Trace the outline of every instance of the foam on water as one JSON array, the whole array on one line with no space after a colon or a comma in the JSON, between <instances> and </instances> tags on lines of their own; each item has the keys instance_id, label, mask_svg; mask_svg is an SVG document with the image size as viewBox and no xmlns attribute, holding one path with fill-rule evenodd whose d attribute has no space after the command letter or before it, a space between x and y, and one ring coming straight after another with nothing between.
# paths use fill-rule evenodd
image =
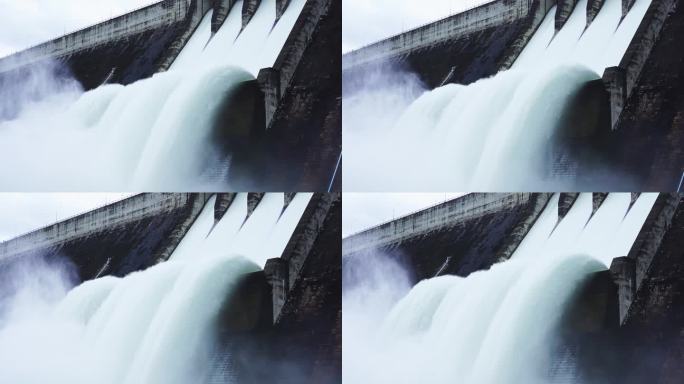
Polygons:
<instances>
[{"instance_id":1,"label":"foam on water","mask_svg":"<svg viewBox=\"0 0 684 384\"><path fill-rule=\"evenodd\" d=\"M443 276L421 281L387 312L379 313L362 304L372 290L372 285L360 290L356 283L353 290L347 290L347 275L343 287L343 300L345 304L344 332L343 379L345 383L407 383L423 382L431 384L466 383L516 384L545 382L555 328L578 287L594 273L606 269L612 257L626 255L655 200L653 195L642 194L629 212L630 194L610 194L598 210L592 215L592 194L581 194L565 217L558 223L558 195L553 197L510 260L493 265L489 270L476 272L467 277Z\"/></svg>"}]
</instances>

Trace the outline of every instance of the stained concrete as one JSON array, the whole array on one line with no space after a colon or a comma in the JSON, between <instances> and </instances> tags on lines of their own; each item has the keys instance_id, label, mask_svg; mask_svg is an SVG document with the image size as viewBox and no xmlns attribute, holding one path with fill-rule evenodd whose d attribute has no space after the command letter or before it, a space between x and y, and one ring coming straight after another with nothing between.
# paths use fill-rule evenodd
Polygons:
<instances>
[{"instance_id":1,"label":"stained concrete","mask_svg":"<svg viewBox=\"0 0 684 384\"><path fill-rule=\"evenodd\" d=\"M471 194L392 221L343 239L344 270L353 273L353 268L363 268L363 260L375 253L383 253L399 259L409 266L417 280L433 277L438 273L466 276L473 272L489 268L492 264L509 258L532 226L550 198L551 194L521 194Z\"/></svg>"},{"instance_id":2,"label":"stained concrete","mask_svg":"<svg viewBox=\"0 0 684 384\"><path fill-rule=\"evenodd\" d=\"M206 194L141 194L23 235L0 244L0 265L6 267L23 259L40 258L48 260L66 260L74 265L80 281L86 280L105 275L123 276L131 272L146 268L168 258L180 241L187 230L201 210L207 198Z\"/></svg>"},{"instance_id":3,"label":"stained concrete","mask_svg":"<svg viewBox=\"0 0 684 384\"><path fill-rule=\"evenodd\" d=\"M502 69L510 67L538 27L548 11L555 4L555 0L498 0L375 43L344 55L342 66L346 94L367 83L364 74L385 66L399 67L418 75L428 88L433 88L444 83L468 84L479 79L493 75Z\"/></svg>"}]
</instances>

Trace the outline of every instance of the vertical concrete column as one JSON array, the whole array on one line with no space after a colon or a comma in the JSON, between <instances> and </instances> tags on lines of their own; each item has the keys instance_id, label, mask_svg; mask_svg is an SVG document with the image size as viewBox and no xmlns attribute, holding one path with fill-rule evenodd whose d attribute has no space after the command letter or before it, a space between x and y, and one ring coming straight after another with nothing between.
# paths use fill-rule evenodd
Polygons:
<instances>
[{"instance_id":1,"label":"vertical concrete column","mask_svg":"<svg viewBox=\"0 0 684 384\"><path fill-rule=\"evenodd\" d=\"M558 0L557 5L555 17L555 30L556 32L560 31L571 15L575 7L577 0Z\"/></svg>"},{"instance_id":2,"label":"vertical concrete column","mask_svg":"<svg viewBox=\"0 0 684 384\"><path fill-rule=\"evenodd\" d=\"M244 0L242 11L242 31L246 27L249 22L256 12L260 4L261 0Z\"/></svg>"},{"instance_id":3,"label":"vertical concrete column","mask_svg":"<svg viewBox=\"0 0 684 384\"><path fill-rule=\"evenodd\" d=\"M289 205L296 195L297 193L295 192L293 193L285 193L284 196L284 201L283 212L286 210Z\"/></svg>"},{"instance_id":4,"label":"vertical concrete column","mask_svg":"<svg viewBox=\"0 0 684 384\"><path fill-rule=\"evenodd\" d=\"M618 288L618 305L619 309L620 323L624 321L636 291L636 265L634 259L627 257L619 257L612 260L610 271L612 277Z\"/></svg>"},{"instance_id":5,"label":"vertical concrete column","mask_svg":"<svg viewBox=\"0 0 684 384\"><path fill-rule=\"evenodd\" d=\"M629 209L631 209L634 204L640 196L642 194L638 192L633 192L631 193Z\"/></svg>"},{"instance_id":6,"label":"vertical concrete column","mask_svg":"<svg viewBox=\"0 0 684 384\"><path fill-rule=\"evenodd\" d=\"M622 16L623 20L624 18L631 9L635 2L635 0L622 0Z\"/></svg>"},{"instance_id":7,"label":"vertical concrete column","mask_svg":"<svg viewBox=\"0 0 684 384\"><path fill-rule=\"evenodd\" d=\"M236 193L217 193L214 208L214 219L217 223L224 215L236 197Z\"/></svg>"},{"instance_id":8,"label":"vertical concrete column","mask_svg":"<svg viewBox=\"0 0 684 384\"><path fill-rule=\"evenodd\" d=\"M593 21L605 2L605 0L588 0L586 14L586 20L587 18L585 29L589 27L589 26Z\"/></svg>"},{"instance_id":9,"label":"vertical concrete column","mask_svg":"<svg viewBox=\"0 0 684 384\"><path fill-rule=\"evenodd\" d=\"M257 78L258 84L264 95L265 111L265 126L268 128L274 116L280 100L281 95L280 82L280 72L274 68L264 68L259 71Z\"/></svg>"},{"instance_id":10,"label":"vertical concrete column","mask_svg":"<svg viewBox=\"0 0 684 384\"><path fill-rule=\"evenodd\" d=\"M562 220L569 211L573 205L580 193L562 193L559 195L558 210L559 221Z\"/></svg>"},{"instance_id":11,"label":"vertical concrete column","mask_svg":"<svg viewBox=\"0 0 684 384\"><path fill-rule=\"evenodd\" d=\"M626 73L624 69L620 67L610 67L605 69L602 79L610 98L611 118L611 129L614 130L617 128L617 124L627 98L626 81Z\"/></svg>"},{"instance_id":12,"label":"vertical concrete column","mask_svg":"<svg viewBox=\"0 0 684 384\"><path fill-rule=\"evenodd\" d=\"M214 11L212 15L211 25L211 29L212 33L216 33L220 29L231 10L236 0L215 0L214 7L213 6Z\"/></svg>"},{"instance_id":13,"label":"vertical concrete column","mask_svg":"<svg viewBox=\"0 0 684 384\"><path fill-rule=\"evenodd\" d=\"M246 222L248 218L249 218L263 198L265 194L266 193L248 193L247 202L248 207L248 211L246 216L245 221Z\"/></svg>"},{"instance_id":14,"label":"vertical concrete column","mask_svg":"<svg viewBox=\"0 0 684 384\"><path fill-rule=\"evenodd\" d=\"M596 193L592 193L592 212L591 216L593 217L593 216L600 207L606 198L608 194L609 193L602 193L594 192Z\"/></svg>"},{"instance_id":15,"label":"vertical concrete column","mask_svg":"<svg viewBox=\"0 0 684 384\"><path fill-rule=\"evenodd\" d=\"M264 273L268 283L271 287L272 293L272 302L273 322L275 323L285 302L289 288L288 279L288 269L289 271L288 261L280 258L268 259L264 267Z\"/></svg>"},{"instance_id":16,"label":"vertical concrete column","mask_svg":"<svg viewBox=\"0 0 684 384\"><path fill-rule=\"evenodd\" d=\"M284 13L289 5L290 4L290 0L276 0L276 23Z\"/></svg>"}]
</instances>

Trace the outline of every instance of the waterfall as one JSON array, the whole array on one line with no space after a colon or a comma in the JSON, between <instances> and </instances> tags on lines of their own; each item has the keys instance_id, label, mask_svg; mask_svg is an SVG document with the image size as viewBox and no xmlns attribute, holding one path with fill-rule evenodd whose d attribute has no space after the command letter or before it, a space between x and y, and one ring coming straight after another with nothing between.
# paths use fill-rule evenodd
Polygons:
<instances>
[{"instance_id":1,"label":"waterfall","mask_svg":"<svg viewBox=\"0 0 684 384\"><path fill-rule=\"evenodd\" d=\"M263 0L252 19L240 33L242 1L236 2L216 35L211 35L211 11L205 16L168 71L126 86L108 84L76 96L71 85L64 90L64 97L49 97L40 102L27 105L17 119L0 122L0 162L14 165L0 168L0 186L5 190L137 190L156 191L214 189L209 186L225 186L230 164L230 152L221 141L240 140L247 128L240 126L225 126L225 113L246 113L245 124L251 124L250 115L244 111L264 103L255 88L254 80L260 69L273 65L304 6L306 0L293 0L276 24L276 0ZM239 136L219 139L232 132Z\"/></svg>"},{"instance_id":2,"label":"waterfall","mask_svg":"<svg viewBox=\"0 0 684 384\"><path fill-rule=\"evenodd\" d=\"M599 209L592 216L592 194L581 194L565 217L558 222L558 195L553 197L509 260L493 265L489 270L476 272L466 277L442 276L421 281L396 301L386 289L378 289L376 272L368 271L370 283L355 283L350 290L348 276L343 276L344 333L343 372L344 383L472 383L513 384L546 382L555 328L578 287L592 274L606 269L613 257L627 255L658 194L642 194L630 210L630 194L609 194ZM367 305L376 302L391 303L389 309L381 311ZM384 274L384 280L392 281L397 274ZM373 265L363 264L364 268L373 269ZM395 289L402 292L399 284Z\"/></svg>"},{"instance_id":3,"label":"waterfall","mask_svg":"<svg viewBox=\"0 0 684 384\"><path fill-rule=\"evenodd\" d=\"M618 65L650 4L650 0L637 0L622 22L622 0L607 0L592 23L586 28L586 0L579 0L562 30L555 32L555 7L550 10L541 24L510 69L468 85L448 84L423 93L413 100L397 100L396 81L405 75L399 73L389 77L382 86L372 81L373 89L360 91L345 98L343 112L344 147L352 148L345 157L345 189L350 190L406 190L417 191L458 190L503 191L520 190L557 190L578 188L572 175L550 176L551 152L560 134L559 128L577 107L608 100L598 93L590 99L583 92L595 81L600 79L604 68ZM573 131L594 131L605 127L594 121L584 120L569 128ZM407 93L415 94L416 83L409 83ZM382 107L382 99L394 100ZM593 115L583 111L580 115Z\"/></svg>"},{"instance_id":4,"label":"waterfall","mask_svg":"<svg viewBox=\"0 0 684 384\"><path fill-rule=\"evenodd\" d=\"M260 271L267 259L281 255L313 194L299 193L283 212L283 193L266 194L251 215L247 219L247 194L238 194L220 221L214 222L214 196L209 200L168 261L120 278L108 276L85 282L72 289L58 289L62 294L47 301L44 295L65 283L55 271L43 271L49 278L26 286L23 293L13 298L8 313L0 313L0 381L11 383L124 383L169 384L200 383L210 379L212 359L216 346L218 316L247 274Z\"/></svg>"}]
</instances>

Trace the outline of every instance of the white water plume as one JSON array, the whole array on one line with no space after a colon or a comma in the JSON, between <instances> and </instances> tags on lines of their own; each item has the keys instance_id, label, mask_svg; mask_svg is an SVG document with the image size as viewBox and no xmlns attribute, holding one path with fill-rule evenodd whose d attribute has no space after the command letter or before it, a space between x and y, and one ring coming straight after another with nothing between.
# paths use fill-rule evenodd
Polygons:
<instances>
[{"instance_id":1,"label":"white water plume","mask_svg":"<svg viewBox=\"0 0 684 384\"><path fill-rule=\"evenodd\" d=\"M243 127L225 127L221 116L228 103L244 102L236 99L236 92L254 81L259 69L273 65L304 5L306 0L293 0L275 26L275 0L263 0L249 24L240 33L242 1L235 3L224 23L214 36L210 35L211 11L206 15L172 66L170 70L126 86L108 84L80 95L70 88L43 85L49 92L39 101L17 107L17 100L3 100L0 104L0 154L0 187L6 190L141 190L154 191L216 189L211 187L225 187L230 165L230 156L215 136L231 130L242 131ZM21 110L19 117L3 121L3 106ZM57 80L42 76L44 84L54 84ZM253 105L261 102L254 96ZM233 108L230 113L241 113Z\"/></svg>"},{"instance_id":2,"label":"white water plume","mask_svg":"<svg viewBox=\"0 0 684 384\"><path fill-rule=\"evenodd\" d=\"M421 281L388 311L378 312L367 298L376 295L371 287L377 284L379 270L371 263L359 263L358 270L365 271L366 280L376 282L369 286L358 282L359 275L349 282L349 274L343 275L344 333L343 377L344 383L411 383L422 382L432 384L465 383L522 384L547 382L556 328L577 291L593 273L605 270L613 257L627 255L658 194L643 194L629 211L630 194L610 194L592 217L592 194L581 194L565 217L558 223L558 195L554 196L509 260L493 265L489 270L475 272L467 277L443 276ZM382 277L388 282L394 281L395 274L385 272ZM394 292L403 295L404 290L399 288Z\"/></svg>"},{"instance_id":3,"label":"white water plume","mask_svg":"<svg viewBox=\"0 0 684 384\"><path fill-rule=\"evenodd\" d=\"M212 358L216 348L219 316L247 274L260 271L267 257L279 257L286 245L282 240L283 236L290 238L312 195L299 193L283 213L283 194L266 194L251 216L245 221L247 213L247 194L238 194L219 222L214 224L214 210L215 196L211 198L168 261L120 278L108 276L85 282L72 289L71 276L65 269L52 266L38 268L33 264L5 273L15 281L11 286L4 280L1 293L11 292L0 308L0 382L30 384L56 383L71 384L107 383L116 384L178 384L207 382L213 373ZM268 248L275 253L263 256L260 251Z\"/></svg>"},{"instance_id":4,"label":"white water plume","mask_svg":"<svg viewBox=\"0 0 684 384\"><path fill-rule=\"evenodd\" d=\"M554 175L552 168L554 147L559 128L566 118L563 114L579 102L575 99L589 83L600 79L604 68L618 65L650 4L650 0L638 0L621 23L621 0L607 0L596 17L585 31L587 0L580 0L564 26L559 32L555 32L555 6L551 10L510 69L468 85L448 84L424 93L407 106L407 101L393 102L399 86L389 75L387 82L367 81L367 88L350 92L345 95L343 114L344 147L352 149L344 156L346 190L396 190L429 191L455 189L491 191L582 189L573 175ZM582 121L570 128L577 132L608 128L594 126L595 122ZM610 179L593 177L606 183L631 183L628 179L614 176ZM593 160L593 172L599 175L607 165ZM415 93L407 86L403 94ZM578 103L595 103L595 98Z\"/></svg>"}]
</instances>

